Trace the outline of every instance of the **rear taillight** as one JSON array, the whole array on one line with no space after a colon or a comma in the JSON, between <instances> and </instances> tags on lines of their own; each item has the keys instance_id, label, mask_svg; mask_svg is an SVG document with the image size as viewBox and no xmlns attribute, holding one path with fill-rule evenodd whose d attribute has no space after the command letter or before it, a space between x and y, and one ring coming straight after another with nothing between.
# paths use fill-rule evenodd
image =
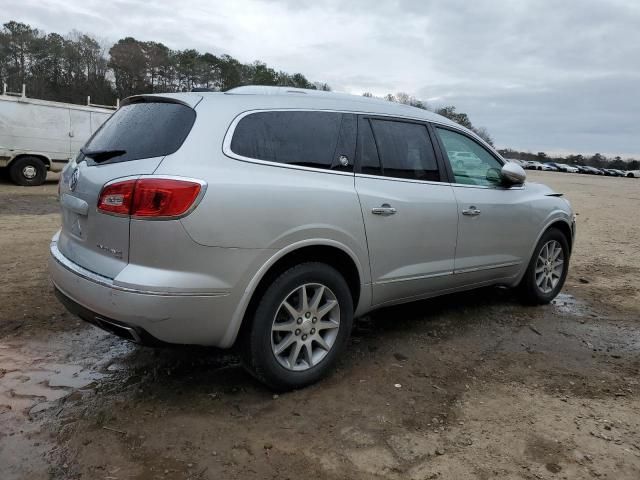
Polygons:
<instances>
[{"instance_id":1,"label":"rear taillight","mask_svg":"<svg viewBox=\"0 0 640 480\"><path fill-rule=\"evenodd\" d=\"M160 178L141 178L136 180L127 180L106 185L102 190L98 202L98 210L106 213L131 216L138 218L170 218L182 215L192 207L202 188L201 184L195 181L187 180Z\"/></svg>"},{"instance_id":2,"label":"rear taillight","mask_svg":"<svg viewBox=\"0 0 640 480\"><path fill-rule=\"evenodd\" d=\"M98 203L98 210L108 213L120 215L130 215L133 195L136 183L136 180L129 180L110 184L102 188Z\"/></svg>"}]
</instances>

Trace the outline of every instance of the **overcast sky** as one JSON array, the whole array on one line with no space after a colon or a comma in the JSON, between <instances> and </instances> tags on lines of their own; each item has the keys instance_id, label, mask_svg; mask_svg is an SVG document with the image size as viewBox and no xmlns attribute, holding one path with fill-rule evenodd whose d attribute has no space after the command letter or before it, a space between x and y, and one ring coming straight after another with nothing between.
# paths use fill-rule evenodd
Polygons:
<instances>
[{"instance_id":1,"label":"overcast sky","mask_svg":"<svg viewBox=\"0 0 640 480\"><path fill-rule=\"evenodd\" d=\"M451 104L468 114L475 125L487 127L499 147L562 153L601 153L640 157L640 0L476 0L409 0L387 1L361 0L236 0L227 2L207 0L142 1L108 0L0 0L0 20L20 20L49 32L67 33L74 28L111 42L125 36L158 41L176 49L193 48L218 54L227 53L246 63L258 59L290 73L301 72L311 80L326 82L335 90L358 94L367 91L380 96L390 92L404 91L434 105Z\"/></svg>"}]
</instances>

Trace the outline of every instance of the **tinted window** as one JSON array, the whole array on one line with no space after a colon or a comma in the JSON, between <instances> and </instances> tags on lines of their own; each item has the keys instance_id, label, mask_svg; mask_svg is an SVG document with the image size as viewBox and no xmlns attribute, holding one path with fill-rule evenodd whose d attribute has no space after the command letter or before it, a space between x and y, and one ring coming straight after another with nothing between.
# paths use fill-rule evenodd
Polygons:
<instances>
[{"instance_id":1,"label":"tinted window","mask_svg":"<svg viewBox=\"0 0 640 480\"><path fill-rule=\"evenodd\" d=\"M382 175L381 167L376 145L370 125L369 120L361 118L358 130L358 144L360 172L364 174L375 175Z\"/></svg>"},{"instance_id":2,"label":"tinted window","mask_svg":"<svg viewBox=\"0 0 640 480\"><path fill-rule=\"evenodd\" d=\"M452 168L456 183L475 185L495 185L500 182L500 171L502 164L483 147L469 137L453 131L441 128L436 129L444 148L447 156Z\"/></svg>"},{"instance_id":3,"label":"tinted window","mask_svg":"<svg viewBox=\"0 0 640 480\"><path fill-rule=\"evenodd\" d=\"M342 122L338 142L333 158L331 169L343 171L353 171L356 145L357 117L355 114L342 114Z\"/></svg>"},{"instance_id":4,"label":"tinted window","mask_svg":"<svg viewBox=\"0 0 640 480\"><path fill-rule=\"evenodd\" d=\"M394 121L376 120L371 121L382 165L384 176L434 181L439 181L440 177L434 152L427 129L424 125Z\"/></svg>"},{"instance_id":5,"label":"tinted window","mask_svg":"<svg viewBox=\"0 0 640 480\"><path fill-rule=\"evenodd\" d=\"M102 163L111 163L169 155L178 150L192 128L196 115L195 111L189 107L181 104L171 103L136 103L124 106L119 109L111 116L85 145L84 151L93 151L118 150L126 152L110 158Z\"/></svg>"},{"instance_id":6,"label":"tinted window","mask_svg":"<svg viewBox=\"0 0 640 480\"><path fill-rule=\"evenodd\" d=\"M343 115L339 113L327 112L280 111L255 113L242 118L235 129L230 149L236 154L255 159L310 167L330 169L339 165L336 161L336 150Z\"/></svg>"}]
</instances>

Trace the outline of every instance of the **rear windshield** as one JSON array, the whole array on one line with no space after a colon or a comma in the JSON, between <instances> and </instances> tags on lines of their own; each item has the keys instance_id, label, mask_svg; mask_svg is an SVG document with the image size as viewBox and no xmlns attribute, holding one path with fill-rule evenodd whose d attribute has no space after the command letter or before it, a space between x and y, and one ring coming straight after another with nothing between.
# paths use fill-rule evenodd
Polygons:
<instances>
[{"instance_id":1,"label":"rear windshield","mask_svg":"<svg viewBox=\"0 0 640 480\"><path fill-rule=\"evenodd\" d=\"M189 133L195 120L196 114L194 110L187 106L175 103L145 102L126 105L117 110L102 126L88 142L82 150L86 152L111 151L115 150L123 152L99 163L112 163L147 158L165 156L176 152L180 147ZM91 158L86 159L91 162Z\"/></svg>"}]
</instances>

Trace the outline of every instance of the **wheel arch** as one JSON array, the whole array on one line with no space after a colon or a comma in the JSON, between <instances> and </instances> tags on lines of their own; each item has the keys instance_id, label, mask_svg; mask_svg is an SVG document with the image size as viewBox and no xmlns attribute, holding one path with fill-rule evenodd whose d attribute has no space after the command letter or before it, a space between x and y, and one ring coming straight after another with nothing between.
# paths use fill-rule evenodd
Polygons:
<instances>
[{"instance_id":1,"label":"wheel arch","mask_svg":"<svg viewBox=\"0 0 640 480\"><path fill-rule=\"evenodd\" d=\"M557 228L566 236L570 251L570 254L573 248L573 234L571 225L569 220L563 217L554 216L548 220L541 229L531 246L526 262L523 262L523 267L511 285L514 286L518 285L524 276L526 272L529 262L532 257L538 243L544 234L551 228Z\"/></svg>"},{"instance_id":2,"label":"wheel arch","mask_svg":"<svg viewBox=\"0 0 640 480\"><path fill-rule=\"evenodd\" d=\"M343 275L349 287L353 299L354 311L358 310L360 305L370 301L370 291L366 289L363 283L364 275L363 267L355 254L345 246L332 240L302 241L279 251L264 264L253 277L247 286L222 341L222 346L230 346L241 336L243 331L249 324L248 320L255 309L262 294L275 278L294 265L305 262L317 261L330 265Z\"/></svg>"},{"instance_id":3,"label":"wheel arch","mask_svg":"<svg viewBox=\"0 0 640 480\"><path fill-rule=\"evenodd\" d=\"M547 231L551 229L551 228L555 228L561 231L565 236L567 240L569 247L569 251L571 252L573 248L573 232L571 226L566 221L562 220L556 220L546 227L540 237Z\"/></svg>"}]
</instances>

